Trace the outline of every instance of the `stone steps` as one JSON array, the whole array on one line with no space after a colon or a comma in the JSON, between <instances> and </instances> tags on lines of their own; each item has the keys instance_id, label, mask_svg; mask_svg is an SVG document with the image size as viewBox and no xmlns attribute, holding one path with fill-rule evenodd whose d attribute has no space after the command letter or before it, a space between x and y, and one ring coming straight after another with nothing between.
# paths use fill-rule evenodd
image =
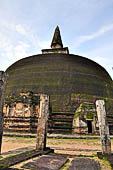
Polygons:
<instances>
[{"instance_id":1,"label":"stone steps","mask_svg":"<svg viewBox=\"0 0 113 170\"><path fill-rule=\"evenodd\" d=\"M48 128L48 132L53 133L72 133L72 126L73 118L74 114L70 113L60 113L56 112L58 113L52 113L50 119L50 121L48 125L49 125Z\"/></svg>"},{"instance_id":2,"label":"stone steps","mask_svg":"<svg viewBox=\"0 0 113 170\"><path fill-rule=\"evenodd\" d=\"M4 120L4 131L9 131L14 132L12 131L17 132L15 131L20 132L36 132L38 119L35 117L36 118L32 117L7 117L9 118L5 117Z\"/></svg>"},{"instance_id":3,"label":"stone steps","mask_svg":"<svg viewBox=\"0 0 113 170\"><path fill-rule=\"evenodd\" d=\"M113 134L113 115L107 115L107 120L109 127L110 135Z\"/></svg>"},{"instance_id":4,"label":"stone steps","mask_svg":"<svg viewBox=\"0 0 113 170\"><path fill-rule=\"evenodd\" d=\"M4 131L17 132L29 132L36 133L37 129L37 126L38 118L36 117L6 117L4 119ZM60 113L56 112L58 113L52 113L49 118L48 123L48 132L51 133L71 133L72 131L72 126L73 118L74 114L70 113Z\"/></svg>"}]
</instances>

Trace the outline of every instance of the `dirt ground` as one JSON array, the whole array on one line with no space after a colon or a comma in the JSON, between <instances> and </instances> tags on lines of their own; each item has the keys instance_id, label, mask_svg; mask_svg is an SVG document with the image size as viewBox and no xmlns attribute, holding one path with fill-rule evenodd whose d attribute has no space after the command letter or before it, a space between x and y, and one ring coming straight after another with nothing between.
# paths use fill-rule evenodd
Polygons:
<instances>
[{"instance_id":1,"label":"dirt ground","mask_svg":"<svg viewBox=\"0 0 113 170\"><path fill-rule=\"evenodd\" d=\"M25 147L34 146L36 145L36 139L34 138L29 138L15 137L3 137L2 144L2 153L5 152L11 151L17 149Z\"/></svg>"},{"instance_id":2,"label":"dirt ground","mask_svg":"<svg viewBox=\"0 0 113 170\"><path fill-rule=\"evenodd\" d=\"M56 150L59 150L59 152L62 152L65 148L66 152L69 151L72 153L76 151L80 152L89 152L96 153L96 151L101 151L101 141L98 139L47 139L47 147L56 148ZM2 153L5 152L13 150L24 147L35 146L36 144L36 139L34 138L30 138L14 137L3 137L2 148ZM112 151L113 149L113 140L111 140L111 141ZM74 149L75 151L73 151Z\"/></svg>"},{"instance_id":3,"label":"dirt ground","mask_svg":"<svg viewBox=\"0 0 113 170\"><path fill-rule=\"evenodd\" d=\"M76 155L82 156L86 156L91 157L95 155L96 155L97 151L101 150L101 143L99 139L47 139L47 147L50 147L55 149L55 153L64 154L68 154L70 158ZM36 144L36 140L35 138L31 138L13 137L3 137L2 152L6 152L17 149L25 147L34 146L34 148ZM108 163L105 162L107 161L103 161L99 160L99 161L101 165L101 170L111 170L111 169ZM113 140L111 140L112 148L113 151ZM94 159L98 159L96 156ZM65 170L65 169L66 168L62 169Z\"/></svg>"},{"instance_id":4,"label":"dirt ground","mask_svg":"<svg viewBox=\"0 0 113 170\"><path fill-rule=\"evenodd\" d=\"M97 151L101 150L101 143L99 139L47 139L47 147L57 148L56 149L58 150L59 148L59 152L60 152L65 149L66 150L67 148L67 152L69 150L71 150L71 154L73 152L75 152L77 150L83 150L84 153L86 150L90 150L90 152L95 152L96 149ZM2 148L2 152L5 152L13 150L24 147L35 146L36 144L36 139L34 138L30 138L14 137L3 137ZM112 149L113 147L113 140L112 142ZM72 150L76 150L75 151L72 151Z\"/></svg>"}]
</instances>

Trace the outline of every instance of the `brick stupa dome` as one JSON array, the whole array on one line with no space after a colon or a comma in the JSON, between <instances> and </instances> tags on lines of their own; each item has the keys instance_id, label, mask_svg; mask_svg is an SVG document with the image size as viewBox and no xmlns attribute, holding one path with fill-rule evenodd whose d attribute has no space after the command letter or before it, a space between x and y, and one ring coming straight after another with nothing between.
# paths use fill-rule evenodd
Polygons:
<instances>
[{"instance_id":1,"label":"brick stupa dome","mask_svg":"<svg viewBox=\"0 0 113 170\"><path fill-rule=\"evenodd\" d=\"M51 41L54 42L52 49L48 49L42 50L42 54L32 56L24 58L16 62L7 69L6 71L9 75L6 91L6 96L19 94L21 92L25 92L32 91L33 93L44 94L48 94L50 97L51 104L54 111L61 111L65 110L69 111L74 109L73 106L76 102L76 100L81 99L88 96L88 100L91 96L94 100L95 97L106 97L108 94L107 84L111 90L112 86L112 79L104 68L95 62L84 57L76 55L69 54L68 48L63 48L62 41L60 44L61 38L59 39L55 45L55 39ZM56 40L59 36L57 27L57 35ZM110 91L109 96L113 96ZM51 46L52 48L52 43Z\"/></svg>"}]
</instances>

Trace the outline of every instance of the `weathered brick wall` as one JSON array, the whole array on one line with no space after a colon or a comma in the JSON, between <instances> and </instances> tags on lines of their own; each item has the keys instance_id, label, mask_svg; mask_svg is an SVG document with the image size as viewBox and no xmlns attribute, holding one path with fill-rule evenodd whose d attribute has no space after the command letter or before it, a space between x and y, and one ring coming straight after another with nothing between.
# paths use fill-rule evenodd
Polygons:
<instances>
[{"instance_id":1,"label":"weathered brick wall","mask_svg":"<svg viewBox=\"0 0 113 170\"><path fill-rule=\"evenodd\" d=\"M4 111L5 115L4 120L4 130L12 131L16 131L21 132L21 131L26 132L30 132L34 133L36 132L37 124L37 120L39 115L40 101L40 95L34 94L31 92L27 92L29 93L21 93L17 96L7 96L6 101L5 99Z\"/></svg>"}]
</instances>

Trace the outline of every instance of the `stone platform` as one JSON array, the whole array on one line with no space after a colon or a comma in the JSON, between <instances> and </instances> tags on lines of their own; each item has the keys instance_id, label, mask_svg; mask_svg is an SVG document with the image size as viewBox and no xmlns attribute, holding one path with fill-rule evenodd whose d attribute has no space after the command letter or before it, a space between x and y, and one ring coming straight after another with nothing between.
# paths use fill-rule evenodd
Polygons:
<instances>
[{"instance_id":1,"label":"stone platform","mask_svg":"<svg viewBox=\"0 0 113 170\"><path fill-rule=\"evenodd\" d=\"M22 152L22 149L11 152L10 154L6 153L6 156L1 158L0 159L0 170L5 170L10 167L19 163L25 161L34 157L35 157L48 154L54 151L48 148L44 151L39 151L35 149L32 149L28 150L30 149L24 150Z\"/></svg>"},{"instance_id":2,"label":"stone platform","mask_svg":"<svg viewBox=\"0 0 113 170\"><path fill-rule=\"evenodd\" d=\"M25 162L22 166L17 168L11 167L7 168L7 166L5 169L3 168L0 170L21 170L19 169L24 170L62 170L60 169L65 170L100 170L100 166L99 162L93 159L88 158L84 158L78 157L74 158L69 165L68 162L68 158L63 156L63 155L56 154L53 154L49 155L43 155L39 157L37 157L31 160L30 158L29 162ZM69 167L65 167L66 163L68 166Z\"/></svg>"},{"instance_id":3,"label":"stone platform","mask_svg":"<svg viewBox=\"0 0 113 170\"><path fill-rule=\"evenodd\" d=\"M100 166L98 162L92 159L86 158L76 158L73 160L72 161L68 169L69 170L100 170Z\"/></svg>"},{"instance_id":4,"label":"stone platform","mask_svg":"<svg viewBox=\"0 0 113 170\"><path fill-rule=\"evenodd\" d=\"M21 167L24 168L28 169L41 170L59 170L66 162L67 160L68 159L60 156L44 155L38 158L36 158L32 161L27 163L23 166Z\"/></svg>"}]
</instances>

